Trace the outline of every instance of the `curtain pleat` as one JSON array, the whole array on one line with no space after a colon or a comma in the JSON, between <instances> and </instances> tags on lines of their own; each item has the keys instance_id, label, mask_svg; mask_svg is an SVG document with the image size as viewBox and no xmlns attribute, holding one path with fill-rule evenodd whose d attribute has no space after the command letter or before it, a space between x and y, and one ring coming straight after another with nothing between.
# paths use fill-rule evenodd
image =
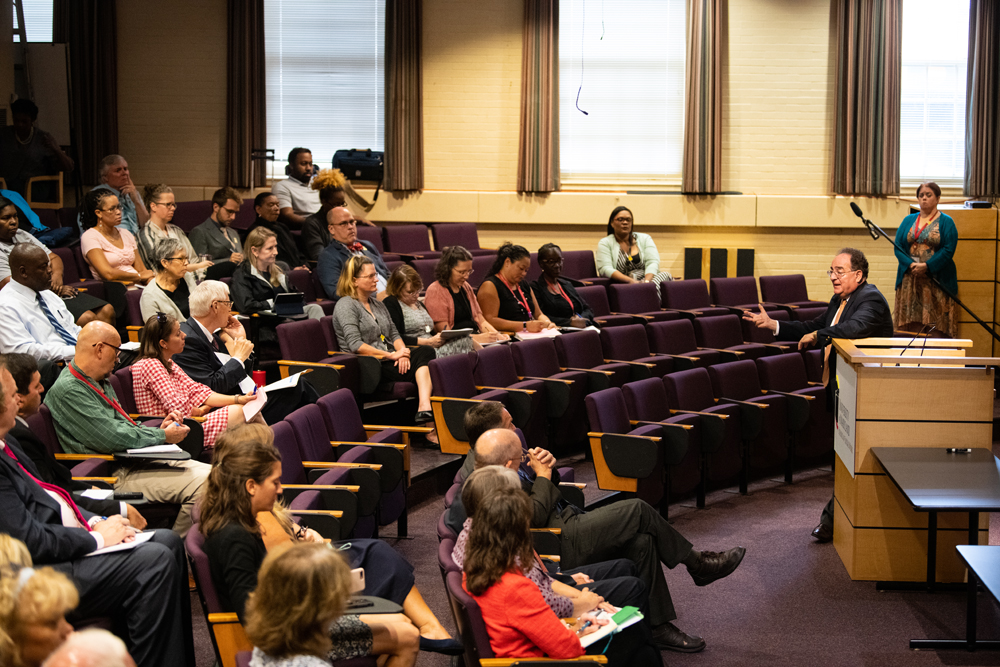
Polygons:
<instances>
[{"instance_id":1,"label":"curtain pleat","mask_svg":"<svg viewBox=\"0 0 1000 667\"><path fill-rule=\"evenodd\" d=\"M558 0L525 0L525 13L523 41L520 125L518 155L517 190L521 192L557 192L560 188L558 78L559 58L559 4Z\"/></svg>"},{"instance_id":2,"label":"curtain pleat","mask_svg":"<svg viewBox=\"0 0 1000 667\"><path fill-rule=\"evenodd\" d=\"M410 191L422 189L424 184L423 159L421 46L422 22L422 3L418 0L386 0L385 33L385 130L384 189L394 191Z\"/></svg>"},{"instance_id":3,"label":"curtain pleat","mask_svg":"<svg viewBox=\"0 0 1000 667\"><path fill-rule=\"evenodd\" d=\"M831 186L834 193L849 195L891 195L899 192L899 164L902 22L901 0L838 0L837 88L836 92L834 161Z\"/></svg>"},{"instance_id":4,"label":"curtain pleat","mask_svg":"<svg viewBox=\"0 0 1000 667\"><path fill-rule=\"evenodd\" d=\"M726 0L689 0L688 14L685 101L685 120L682 171L682 190L687 193L709 193L722 191L721 174L722 111L721 101L722 51L725 38L725 20Z\"/></svg>"},{"instance_id":5,"label":"curtain pleat","mask_svg":"<svg viewBox=\"0 0 1000 667\"><path fill-rule=\"evenodd\" d=\"M967 90L966 146L966 163L963 194L972 197L987 197L993 199L1000 197L1000 4L994 0L971 0Z\"/></svg>"},{"instance_id":6,"label":"curtain pleat","mask_svg":"<svg viewBox=\"0 0 1000 667\"><path fill-rule=\"evenodd\" d=\"M97 0L55 0L53 4L53 42L67 44L70 62L69 79L71 94L71 118L78 172L83 184L96 184L98 180L98 164L104 156L118 153L116 14L116 3Z\"/></svg>"},{"instance_id":7,"label":"curtain pleat","mask_svg":"<svg viewBox=\"0 0 1000 667\"><path fill-rule=\"evenodd\" d=\"M253 169L253 183L251 183L251 154L254 149L266 148L265 54L264 43L264 0L228 0L227 81L227 114L225 168L226 184L235 187L263 187L266 182L266 163L258 160Z\"/></svg>"}]
</instances>

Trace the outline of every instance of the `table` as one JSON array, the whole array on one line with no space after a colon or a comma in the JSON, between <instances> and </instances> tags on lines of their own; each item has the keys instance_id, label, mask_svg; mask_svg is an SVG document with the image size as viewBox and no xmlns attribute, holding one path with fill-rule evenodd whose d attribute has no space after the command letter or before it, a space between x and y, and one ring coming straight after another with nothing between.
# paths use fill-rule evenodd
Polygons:
<instances>
[{"instance_id":1,"label":"table","mask_svg":"<svg viewBox=\"0 0 1000 667\"><path fill-rule=\"evenodd\" d=\"M910 649L944 649L965 648L971 652L977 649L1000 650L1000 641L991 640L985 641L976 641L977 623L977 597L978 581L982 581L984 587L994 600L1000 602L1000 550L1000 546L972 545L960 545L956 547L960 556L968 567L966 639L910 640Z\"/></svg>"}]
</instances>

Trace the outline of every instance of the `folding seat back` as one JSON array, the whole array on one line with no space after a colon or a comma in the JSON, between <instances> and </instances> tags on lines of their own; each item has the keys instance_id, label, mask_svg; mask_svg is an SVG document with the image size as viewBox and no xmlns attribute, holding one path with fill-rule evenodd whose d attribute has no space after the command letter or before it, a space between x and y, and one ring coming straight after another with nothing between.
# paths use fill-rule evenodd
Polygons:
<instances>
[{"instance_id":1,"label":"folding seat back","mask_svg":"<svg viewBox=\"0 0 1000 667\"><path fill-rule=\"evenodd\" d=\"M445 453L465 455L470 447L464 425L465 412L478 402L485 400L496 400L507 404L508 391L504 390L491 390L479 394L473 375L475 360L475 353L468 353L433 359L428 365L433 387L432 408L441 451ZM515 422L522 417L511 412Z\"/></svg>"},{"instance_id":2,"label":"folding seat back","mask_svg":"<svg viewBox=\"0 0 1000 667\"><path fill-rule=\"evenodd\" d=\"M490 275L489 271L495 259L495 253L488 255L474 256L472 262L473 273L466 279L474 291L478 289L484 280Z\"/></svg>"},{"instance_id":3,"label":"folding seat back","mask_svg":"<svg viewBox=\"0 0 1000 667\"><path fill-rule=\"evenodd\" d=\"M663 307L671 309L684 310L699 310L711 307L712 303L705 281L700 279L687 279L676 281L666 281L660 285Z\"/></svg>"},{"instance_id":4,"label":"folding seat back","mask_svg":"<svg viewBox=\"0 0 1000 667\"><path fill-rule=\"evenodd\" d=\"M809 299L805 278L803 274L789 274L791 275L763 276L759 278L761 296L764 301L782 304L791 304L806 307L813 306L825 308L827 304Z\"/></svg>"},{"instance_id":5,"label":"folding seat back","mask_svg":"<svg viewBox=\"0 0 1000 667\"><path fill-rule=\"evenodd\" d=\"M122 406L127 413L136 414L139 412L136 404L133 373L131 367L124 367L114 372L109 378ZM115 378L118 382L117 386L111 378Z\"/></svg>"},{"instance_id":6,"label":"folding seat back","mask_svg":"<svg viewBox=\"0 0 1000 667\"><path fill-rule=\"evenodd\" d=\"M135 327L143 327L145 323L142 317L140 305L142 290L134 289L128 289L126 293L128 320L127 325Z\"/></svg>"},{"instance_id":7,"label":"folding seat back","mask_svg":"<svg viewBox=\"0 0 1000 667\"><path fill-rule=\"evenodd\" d=\"M103 281L92 279L88 268L79 266L79 245L72 248L51 248L50 251L61 258L63 265L63 283L77 288L85 288L90 295L103 299L105 292Z\"/></svg>"},{"instance_id":8,"label":"folding seat back","mask_svg":"<svg viewBox=\"0 0 1000 667\"><path fill-rule=\"evenodd\" d=\"M710 377L706 369L696 368L687 371L683 371L664 377L662 381L665 388L668 408L678 410L703 411L716 405Z\"/></svg>"},{"instance_id":9,"label":"folding seat back","mask_svg":"<svg viewBox=\"0 0 1000 667\"><path fill-rule=\"evenodd\" d=\"M608 298L606 286L601 285L586 286L576 287L577 294L590 306L596 317L603 317L611 314L611 310Z\"/></svg>"},{"instance_id":10,"label":"folding seat back","mask_svg":"<svg viewBox=\"0 0 1000 667\"><path fill-rule=\"evenodd\" d=\"M435 271L438 261L437 259L416 259L409 263L416 270L422 281L424 291L436 280L435 275Z\"/></svg>"},{"instance_id":11,"label":"folding seat back","mask_svg":"<svg viewBox=\"0 0 1000 667\"><path fill-rule=\"evenodd\" d=\"M622 388L623 398L626 408L627 418L643 421L659 422L667 420L672 416L668 404L665 386L661 378L656 377L628 383Z\"/></svg>"},{"instance_id":12,"label":"folding seat back","mask_svg":"<svg viewBox=\"0 0 1000 667\"><path fill-rule=\"evenodd\" d=\"M647 370L635 373L637 366L633 366L633 374L632 379L643 379L650 376L658 377L674 371L674 362L670 357L661 355L654 355L650 353L645 327L640 324L603 328L600 335L605 358L616 361L626 361L646 365Z\"/></svg>"},{"instance_id":13,"label":"folding seat back","mask_svg":"<svg viewBox=\"0 0 1000 667\"><path fill-rule=\"evenodd\" d=\"M187 235L195 227L205 221L213 213L213 204L211 200L206 201L196 201L178 202L171 223L180 227Z\"/></svg>"},{"instance_id":14,"label":"folding seat back","mask_svg":"<svg viewBox=\"0 0 1000 667\"><path fill-rule=\"evenodd\" d=\"M510 348L517 374L521 376L549 377L561 372L557 359L555 343L549 338L538 338L519 342Z\"/></svg>"},{"instance_id":15,"label":"folding seat back","mask_svg":"<svg viewBox=\"0 0 1000 667\"><path fill-rule=\"evenodd\" d=\"M673 321L663 322L651 322L646 325L646 333L650 349L655 354L674 355L674 369L679 370L685 370L695 367L712 365L721 361L721 353L713 350L699 350L692 322L686 318Z\"/></svg>"},{"instance_id":16,"label":"folding seat back","mask_svg":"<svg viewBox=\"0 0 1000 667\"><path fill-rule=\"evenodd\" d=\"M290 423L286 421L280 421L271 425L275 446L281 455L282 472L281 479L282 484L304 484L309 482L306 470L303 466L303 458L299 451L297 440Z\"/></svg>"},{"instance_id":17,"label":"folding seat back","mask_svg":"<svg viewBox=\"0 0 1000 667\"><path fill-rule=\"evenodd\" d=\"M361 445L350 448L340 456L339 462L348 463L361 463L382 465L379 471L380 486L382 494L378 504L378 509L376 517L378 526L385 526L397 521L397 536L402 538L407 536L407 511L406 492L407 482L402 454L390 447L373 447ZM394 457L393 452L400 455Z\"/></svg>"},{"instance_id":18,"label":"folding seat back","mask_svg":"<svg viewBox=\"0 0 1000 667\"><path fill-rule=\"evenodd\" d=\"M569 392L563 383L556 381L548 382L540 380L520 380L517 374L510 346L504 345L487 346L475 354L476 359L474 377L476 385L507 390L505 404L516 425L525 430L535 446L547 447L547 418L558 419L564 415L567 409ZM548 401L550 385L554 395L552 404Z\"/></svg>"},{"instance_id":19,"label":"folding seat back","mask_svg":"<svg viewBox=\"0 0 1000 667\"><path fill-rule=\"evenodd\" d=\"M481 248L476 223L439 223L431 225L432 234L435 248L441 251L450 246L461 246L474 255L495 255L495 250Z\"/></svg>"},{"instance_id":20,"label":"folding seat back","mask_svg":"<svg viewBox=\"0 0 1000 667\"><path fill-rule=\"evenodd\" d=\"M357 230L358 240L362 241L366 241L372 244L380 254L384 254L385 250L383 239L383 227L379 226L358 225Z\"/></svg>"},{"instance_id":21,"label":"folding seat back","mask_svg":"<svg viewBox=\"0 0 1000 667\"><path fill-rule=\"evenodd\" d=\"M445 537L439 541L438 558L438 562L443 578L446 582L446 574L450 572L457 572L461 574L462 570L454 560L453 555L455 544L455 539L451 537Z\"/></svg>"},{"instance_id":22,"label":"folding seat back","mask_svg":"<svg viewBox=\"0 0 1000 667\"><path fill-rule=\"evenodd\" d=\"M246 231L250 229L256 218L256 214L252 196L243 201L240 207L239 213L235 216L231 226L241 232L241 238L245 237Z\"/></svg>"},{"instance_id":23,"label":"folding seat back","mask_svg":"<svg viewBox=\"0 0 1000 667\"><path fill-rule=\"evenodd\" d=\"M794 411L803 409L791 395L799 395L812 398L805 407L808 413L800 430L795 436L793 452L794 456L812 458L828 455L832 451L834 428L832 411L828 407L826 388L817 382L811 385L807 372L807 361L816 355L785 354L759 358L756 362L759 377L762 388L769 392L787 392L789 400L790 421L796 416ZM790 459L785 481L791 482L794 460Z\"/></svg>"},{"instance_id":24,"label":"folding seat back","mask_svg":"<svg viewBox=\"0 0 1000 667\"><path fill-rule=\"evenodd\" d=\"M631 283L627 284L612 284L608 285L610 304L613 311L640 316L648 320L659 321L673 320L682 317L679 313L663 311L660 307L660 297L656 285L649 283Z\"/></svg>"},{"instance_id":25,"label":"folding seat back","mask_svg":"<svg viewBox=\"0 0 1000 667\"><path fill-rule=\"evenodd\" d=\"M440 256L439 252L433 251L430 244L429 231L426 225L415 223L384 227L384 232L386 248L389 252L430 256Z\"/></svg>"},{"instance_id":26,"label":"folding seat back","mask_svg":"<svg viewBox=\"0 0 1000 667\"><path fill-rule=\"evenodd\" d=\"M327 435L326 426L320 408L314 404L309 404L301 407L287 416L285 420L290 425L298 446L300 456L303 461L326 461L331 462L337 460L335 451Z\"/></svg>"},{"instance_id":27,"label":"folding seat back","mask_svg":"<svg viewBox=\"0 0 1000 667\"><path fill-rule=\"evenodd\" d=\"M590 282L596 285L605 285L611 282L608 278L598 277L593 251L589 250L567 250L562 252L563 260L563 268L562 272L565 277Z\"/></svg>"},{"instance_id":28,"label":"folding seat back","mask_svg":"<svg viewBox=\"0 0 1000 667\"><path fill-rule=\"evenodd\" d=\"M537 256L537 252L532 252L529 254L530 264L528 270L523 279L525 281L530 282L538 280L541 275L541 268Z\"/></svg>"},{"instance_id":29,"label":"folding seat back","mask_svg":"<svg viewBox=\"0 0 1000 667\"><path fill-rule=\"evenodd\" d=\"M608 386L615 386L620 387L631 378L631 367L624 363L605 363L599 334L595 331L582 331L559 336L554 339L560 366L569 369L587 369L599 372L607 377ZM590 389L607 388L604 386L598 386L596 376L590 376L593 381Z\"/></svg>"},{"instance_id":30,"label":"folding seat back","mask_svg":"<svg viewBox=\"0 0 1000 667\"><path fill-rule=\"evenodd\" d=\"M710 283L711 297L714 304L737 307L751 307L759 303L756 279L752 276L740 276L742 277L719 278L711 278Z\"/></svg>"},{"instance_id":31,"label":"folding seat back","mask_svg":"<svg viewBox=\"0 0 1000 667\"><path fill-rule=\"evenodd\" d=\"M715 396L747 401L753 398L759 397L762 393L759 381L756 364L750 360L743 360L716 365L708 369Z\"/></svg>"},{"instance_id":32,"label":"folding seat back","mask_svg":"<svg viewBox=\"0 0 1000 667\"><path fill-rule=\"evenodd\" d=\"M322 320L305 319L280 324L276 327L276 331L282 359L318 363L331 356L326 353L333 348L328 347L322 331Z\"/></svg>"},{"instance_id":33,"label":"folding seat back","mask_svg":"<svg viewBox=\"0 0 1000 667\"><path fill-rule=\"evenodd\" d=\"M821 386L811 387L807 376L805 360L801 354L789 354L757 359L756 364L761 387L767 390L774 390L788 392L792 392L802 389L825 391Z\"/></svg>"},{"instance_id":34,"label":"folding seat back","mask_svg":"<svg viewBox=\"0 0 1000 667\"><path fill-rule=\"evenodd\" d=\"M696 337L701 346L718 349L722 349L743 344L742 330L739 317L734 314L696 319L693 324L695 331Z\"/></svg>"},{"instance_id":35,"label":"folding seat back","mask_svg":"<svg viewBox=\"0 0 1000 667\"><path fill-rule=\"evenodd\" d=\"M432 359L428 365L432 381L433 390L435 395L456 398L473 398L478 392L474 378L474 371L476 360L474 353L468 353Z\"/></svg>"},{"instance_id":36,"label":"folding seat back","mask_svg":"<svg viewBox=\"0 0 1000 667\"><path fill-rule=\"evenodd\" d=\"M60 454L64 453L55 430L53 420L48 406L42 403L37 412L26 419L31 432L36 435L43 444L48 452L52 455Z\"/></svg>"},{"instance_id":37,"label":"folding seat back","mask_svg":"<svg viewBox=\"0 0 1000 667\"><path fill-rule=\"evenodd\" d=\"M305 370L310 371L309 380L320 395L324 395L343 386L356 390L360 382L356 359L349 355L329 355L322 329L321 321L313 319L303 319L279 324L276 328L281 357L278 363L283 378Z\"/></svg>"},{"instance_id":38,"label":"folding seat back","mask_svg":"<svg viewBox=\"0 0 1000 667\"><path fill-rule=\"evenodd\" d=\"M463 572L449 572L445 574L446 587L456 626L465 650L465 664L471 666L480 665L480 659L487 659L496 657L489 642L489 635L479 607L474 598L465 591L462 585Z\"/></svg>"}]
</instances>

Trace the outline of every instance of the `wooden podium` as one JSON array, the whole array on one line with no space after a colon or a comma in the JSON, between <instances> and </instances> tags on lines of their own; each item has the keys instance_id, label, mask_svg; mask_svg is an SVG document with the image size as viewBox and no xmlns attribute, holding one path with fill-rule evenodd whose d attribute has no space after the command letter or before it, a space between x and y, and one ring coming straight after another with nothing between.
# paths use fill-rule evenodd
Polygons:
<instances>
[{"instance_id":1,"label":"wooden podium","mask_svg":"<svg viewBox=\"0 0 1000 667\"><path fill-rule=\"evenodd\" d=\"M924 581L927 575L927 514L914 511L870 452L871 447L952 447L992 449L994 370L989 366L1000 364L1000 358L966 356L974 341L962 339L918 339L907 348L908 338L872 338L855 340L834 339L834 353L838 355L835 396L835 460L834 545L852 580L899 581ZM966 571L954 547L968 542L968 513L942 513L938 520L936 569L938 582L963 582ZM988 543L989 514L980 516L980 544Z\"/></svg>"}]
</instances>

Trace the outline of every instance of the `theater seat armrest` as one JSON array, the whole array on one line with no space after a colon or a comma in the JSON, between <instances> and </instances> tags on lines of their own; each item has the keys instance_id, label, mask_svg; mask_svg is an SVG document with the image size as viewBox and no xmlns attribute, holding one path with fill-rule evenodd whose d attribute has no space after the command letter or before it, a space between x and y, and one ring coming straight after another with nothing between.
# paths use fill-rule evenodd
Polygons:
<instances>
[{"instance_id":1,"label":"theater seat armrest","mask_svg":"<svg viewBox=\"0 0 1000 667\"><path fill-rule=\"evenodd\" d=\"M562 529L558 528L533 528L529 530L534 533L549 533L555 535L561 535Z\"/></svg>"},{"instance_id":2,"label":"theater seat armrest","mask_svg":"<svg viewBox=\"0 0 1000 667\"><path fill-rule=\"evenodd\" d=\"M360 486L356 485L327 485L305 484L282 484L282 489L293 489L306 491L311 490L329 490L334 489L345 490L356 493L360 491Z\"/></svg>"},{"instance_id":3,"label":"theater seat armrest","mask_svg":"<svg viewBox=\"0 0 1000 667\"><path fill-rule=\"evenodd\" d=\"M769 390L764 390L764 394L776 394L785 396L790 397L803 399L809 401L816 400L817 396L803 394L799 394L792 392L787 392L776 390L771 389Z\"/></svg>"},{"instance_id":4,"label":"theater seat armrest","mask_svg":"<svg viewBox=\"0 0 1000 667\"><path fill-rule=\"evenodd\" d=\"M809 386L818 387L824 387L825 385L821 382L808 381L807 383Z\"/></svg>"},{"instance_id":5,"label":"theater seat armrest","mask_svg":"<svg viewBox=\"0 0 1000 667\"><path fill-rule=\"evenodd\" d=\"M101 482L112 486L117 483L119 477L72 477L72 481L91 482Z\"/></svg>"},{"instance_id":6,"label":"theater seat armrest","mask_svg":"<svg viewBox=\"0 0 1000 667\"><path fill-rule=\"evenodd\" d=\"M294 509L288 511L293 515L302 515L325 516L330 516L338 519L343 517L343 512L338 510L302 510Z\"/></svg>"},{"instance_id":7,"label":"theater seat armrest","mask_svg":"<svg viewBox=\"0 0 1000 667\"><path fill-rule=\"evenodd\" d=\"M367 425L367 424L362 427L367 431L380 431L390 429L395 429L405 433L409 433L426 434L431 432L434 428L426 427L390 425ZM377 443L380 444L389 444L387 443Z\"/></svg>"},{"instance_id":8,"label":"theater seat armrest","mask_svg":"<svg viewBox=\"0 0 1000 667\"><path fill-rule=\"evenodd\" d=\"M689 430L693 429L693 425L687 424L677 424L662 422L658 422L642 420L630 420L630 423L635 426L646 425L675 428L679 428L683 430Z\"/></svg>"},{"instance_id":9,"label":"theater seat armrest","mask_svg":"<svg viewBox=\"0 0 1000 667\"><path fill-rule=\"evenodd\" d=\"M719 418L724 420L729 418L729 415L723 414L703 412L699 411L682 410L670 409L671 414L692 414Z\"/></svg>"},{"instance_id":10,"label":"theater seat armrest","mask_svg":"<svg viewBox=\"0 0 1000 667\"><path fill-rule=\"evenodd\" d=\"M227 612L225 613L209 613L207 619L208 623L212 624L240 623L237 614L233 612Z\"/></svg>"},{"instance_id":11,"label":"theater seat armrest","mask_svg":"<svg viewBox=\"0 0 1000 667\"><path fill-rule=\"evenodd\" d=\"M768 347L780 349L784 350L785 349L790 347L795 343L776 344L778 343L757 343L759 344Z\"/></svg>"},{"instance_id":12,"label":"theater seat armrest","mask_svg":"<svg viewBox=\"0 0 1000 667\"><path fill-rule=\"evenodd\" d=\"M587 487L587 483L564 482L560 482L559 486L564 486L577 488L579 489L583 489Z\"/></svg>"},{"instance_id":13,"label":"theater seat armrest","mask_svg":"<svg viewBox=\"0 0 1000 667\"><path fill-rule=\"evenodd\" d=\"M530 395L534 394L537 391L535 390L516 388L501 387L495 386L483 386L477 385L476 389L480 391L489 390L499 390L524 393Z\"/></svg>"},{"instance_id":14,"label":"theater seat armrest","mask_svg":"<svg viewBox=\"0 0 1000 667\"><path fill-rule=\"evenodd\" d=\"M338 364L333 364L314 362L310 362L287 360L279 360L277 363L281 369L283 378L288 377L288 366L299 366L319 368L333 368L337 370L342 370L345 366ZM306 371L302 371L303 373L308 372L308 368Z\"/></svg>"},{"instance_id":15,"label":"theater seat armrest","mask_svg":"<svg viewBox=\"0 0 1000 667\"><path fill-rule=\"evenodd\" d=\"M408 445L399 443L389 443L381 442L377 443L350 441L330 441L330 444L335 448L342 445L351 446L369 446L367 447L380 446L393 447L400 451L405 451Z\"/></svg>"},{"instance_id":16,"label":"theater seat armrest","mask_svg":"<svg viewBox=\"0 0 1000 667\"><path fill-rule=\"evenodd\" d=\"M572 385L575 381L571 380L556 378L551 378L531 376L518 376L520 380L537 380L545 382L559 382L563 383L567 385Z\"/></svg>"},{"instance_id":17,"label":"theater seat armrest","mask_svg":"<svg viewBox=\"0 0 1000 667\"><path fill-rule=\"evenodd\" d=\"M632 365L637 365L644 366L651 369L655 368L655 364L647 363L639 361L630 361L611 359L604 359L605 363L622 363Z\"/></svg>"},{"instance_id":18,"label":"theater seat armrest","mask_svg":"<svg viewBox=\"0 0 1000 667\"><path fill-rule=\"evenodd\" d=\"M126 327L129 342L133 342L137 343L140 342L139 335L143 327L130 325Z\"/></svg>"},{"instance_id":19,"label":"theater seat armrest","mask_svg":"<svg viewBox=\"0 0 1000 667\"><path fill-rule=\"evenodd\" d=\"M770 407L768 404L762 403L758 403L746 401L724 397L720 397L717 401L729 403L750 406L754 406L763 409Z\"/></svg>"},{"instance_id":20,"label":"theater seat armrest","mask_svg":"<svg viewBox=\"0 0 1000 667\"><path fill-rule=\"evenodd\" d=\"M713 351L718 352L724 355L733 355L737 357L745 356L745 351L732 350L715 348L705 347L698 347L699 350L709 351Z\"/></svg>"},{"instance_id":21,"label":"theater seat armrest","mask_svg":"<svg viewBox=\"0 0 1000 667\"><path fill-rule=\"evenodd\" d=\"M656 442L660 441L661 437L640 435L622 434L607 434L603 432L588 432L588 438L595 438L599 439L605 435L611 435L622 438L627 438L644 439ZM658 422L656 425L660 425Z\"/></svg>"},{"instance_id":22,"label":"theater seat armrest","mask_svg":"<svg viewBox=\"0 0 1000 667\"><path fill-rule=\"evenodd\" d=\"M54 454L55 460L65 461L85 461L91 459L97 459L110 461L114 460L114 455L96 454L59 453Z\"/></svg>"},{"instance_id":23,"label":"theater seat armrest","mask_svg":"<svg viewBox=\"0 0 1000 667\"><path fill-rule=\"evenodd\" d=\"M607 376L613 376L615 372L606 370L594 369L579 368L569 367L561 367L561 371L578 371L588 373L602 373Z\"/></svg>"},{"instance_id":24,"label":"theater seat armrest","mask_svg":"<svg viewBox=\"0 0 1000 667\"><path fill-rule=\"evenodd\" d=\"M339 462L308 461L302 461L303 468L325 469L342 468L362 468L376 470L381 470L382 464L349 463Z\"/></svg>"},{"instance_id":25,"label":"theater seat armrest","mask_svg":"<svg viewBox=\"0 0 1000 667\"><path fill-rule=\"evenodd\" d=\"M526 662L524 658L479 658L480 667L508 667L513 664L519 662L523 663ZM590 662L598 664L607 664L607 656L603 655L583 655L576 658L560 659L559 662L572 661L579 661ZM537 658L532 658L529 662L533 663L537 662L542 663L549 661L549 659ZM555 562L559 561L559 556L540 556L544 559L547 558Z\"/></svg>"}]
</instances>

